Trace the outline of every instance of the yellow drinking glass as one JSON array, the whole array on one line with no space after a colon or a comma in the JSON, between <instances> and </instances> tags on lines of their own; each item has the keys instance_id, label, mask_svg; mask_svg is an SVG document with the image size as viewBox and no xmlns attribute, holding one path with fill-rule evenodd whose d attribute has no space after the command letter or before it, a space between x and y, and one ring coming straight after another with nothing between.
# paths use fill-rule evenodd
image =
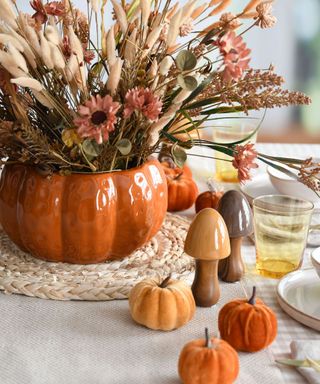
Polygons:
<instances>
[{"instance_id":1,"label":"yellow drinking glass","mask_svg":"<svg viewBox=\"0 0 320 384\"><path fill-rule=\"evenodd\" d=\"M302 263L304 250L306 245L310 222L314 206L309 201L283 195L265 195L257 198L253 200L254 221L256 252L256 269L259 274L267 277L276 278L280 278L286 274L299 268Z\"/></svg>"},{"instance_id":2,"label":"yellow drinking glass","mask_svg":"<svg viewBox=\"0 0 320 384\"><path fill-rule=\"evenodd\" d=\"M250 120L246 119L242 119L236 120L221 120L219 125L213 126L213 140L218 143L231 143L237 141L242 140L247 137L254 132L257 126L253 124ZM220 152L215 151L215 156L220 159L215 160L215 166L216 170L215 179L221 182L229 182L234 183L238 182L237 170L233 167L231 161L224 161L227 160L232 160L233 158ZM249 140L242 143L243 144L250 142L255 144L256 140L256 134L254 134Z\"/></svg>"}]
</instances>

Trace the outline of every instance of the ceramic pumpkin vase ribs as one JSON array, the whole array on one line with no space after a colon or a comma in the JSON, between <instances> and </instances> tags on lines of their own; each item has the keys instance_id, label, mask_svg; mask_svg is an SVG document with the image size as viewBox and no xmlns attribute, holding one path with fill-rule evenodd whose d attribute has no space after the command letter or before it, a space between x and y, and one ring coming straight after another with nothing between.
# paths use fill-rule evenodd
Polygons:
<instances>
[{"instance_id":1,"label":"ceramic pumpkin vase ribs","mask_svg":"<svg viewBox=\"0 0 320 384\"><path fill-rule=\"evenodd\" d=\"M25 165L6 165L1 176L0 191L0 218L3 228L10 238L23 250L29 252L36 257L45 260L84 264L96 263L111 259L120 259L128 255L152 238L160 228L165 217L167 206L167 187L165 175L159 161L151 159L141 166L130 170L108 173L59 175L54 173L49 179L42 176L33 168Z\"/></svg>"}]
</instances>

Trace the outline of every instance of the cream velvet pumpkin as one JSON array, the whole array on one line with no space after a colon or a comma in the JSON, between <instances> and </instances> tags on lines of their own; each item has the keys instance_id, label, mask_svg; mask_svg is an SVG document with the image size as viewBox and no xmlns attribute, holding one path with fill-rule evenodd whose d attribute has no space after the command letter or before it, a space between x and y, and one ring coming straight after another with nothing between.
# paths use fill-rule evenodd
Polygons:
<instances>
[{"instance_id":1,"label":"cream velvet pumpkin","mask_svg":"<svg viewBox=\"0 0 320 384\"><path fill-rule=\"evenodd\" d=\"M161 283L151 279L140 282L132 289L129 298L129 304L132 317L136 322L151 329L169 331L180 327L190 321L195 312L195 302L190 287L181 281L172 280L169 276Z\"/></svg>"}]
</instances>

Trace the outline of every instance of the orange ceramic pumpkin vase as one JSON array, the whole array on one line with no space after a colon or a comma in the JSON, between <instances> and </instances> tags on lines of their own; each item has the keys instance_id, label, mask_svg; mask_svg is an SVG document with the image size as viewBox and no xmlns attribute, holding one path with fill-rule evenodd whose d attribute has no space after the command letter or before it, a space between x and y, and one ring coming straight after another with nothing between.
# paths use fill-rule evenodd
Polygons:
<instances>
[{"instance_id":1,"label":"orange ceramic pumpkin vase","mask_svg":"<svg viewBox=\"0 0 320 384\"><path fill-rule=\"evenodd\" d=\"M248 300L244 300L240 299L231 301L224 306L219 313L218 324L221 338L225 340L234 348L239 351L254 352L264 349L272 343L277 334L277 321L276 316L273 311L260 300L255 298L256 293L256 289L254 286L252 297Z\"/></svg>"},{"instance_id":2,"label":"orange ceramic pumpkin vase","mask_svg":"<svg viewBox=\"0 0 320 384\"><path fill-rule=\"evenodd\" d=\"M13 242L23 250L30 253L36 257L45 260L84 264L103 262L109 259L120 259L128 255L152 238L160 228L165 217L167 206L167 187L165 174L159 162L152 159L141 166L130 170L109 173L83 174L76 173L66 176L54 174L49 178L42 177L34 168L24 165L6 165L2 173L0 187L0 218L3 228Z\"/></svg>"}]
</instances>

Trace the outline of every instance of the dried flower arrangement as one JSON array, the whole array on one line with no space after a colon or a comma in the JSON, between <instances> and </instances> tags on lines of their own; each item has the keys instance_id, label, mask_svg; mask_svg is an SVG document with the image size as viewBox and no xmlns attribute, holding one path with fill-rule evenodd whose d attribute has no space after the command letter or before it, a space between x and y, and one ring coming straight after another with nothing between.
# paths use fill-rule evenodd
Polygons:
<instances>
[{"instance_id":1,"label":"dried flower arrangement","mask_svg":"<svg viewBox=\"0 0 320 384\"><path fill-rule=\"evenodd\" d=\"M111 0L114 22L107 30L104 22L107 6L107 0L88 0L88 16L75 8L69 0L46 2L35 0L30 2L35 14L31 15L20 12L15 0L0 0L1 9L0 20L0 155L4 162L19 162L35 165L45 173L94 172L128 169L141 164L164 143L172 143L172 156L179 164L186 158L185 149L194 146L207 146L234 157L233 165L238 169L240 181L248 179L250 169L256 167L256 158L282 169L282 163L301 171L301 180L314 189L319 190L319 180L315 178L320 164L292 159L276 158L256 153L252 144L231 143L227 145L207 141L191 134L202 128L204 123L235 112L255 110L295 104L308 104L311 99L300 93L281 90L283 79L274 73L272 67L266 70L249 69L250 53L241 35L254 26L265 28L273 26L276 20L272 13L271 1L251 0L239 14L224 13L232 0L212 0L208 3L198 4L197 0L190 0L183 6L168 0L134 0L130 2ZM240 32L244 19L252 19L252 25L244 31ZM93 41L91 30L94 26L97 41ZM210 23L207 28L201 26Z\"/></svg>"}]
</instances>

